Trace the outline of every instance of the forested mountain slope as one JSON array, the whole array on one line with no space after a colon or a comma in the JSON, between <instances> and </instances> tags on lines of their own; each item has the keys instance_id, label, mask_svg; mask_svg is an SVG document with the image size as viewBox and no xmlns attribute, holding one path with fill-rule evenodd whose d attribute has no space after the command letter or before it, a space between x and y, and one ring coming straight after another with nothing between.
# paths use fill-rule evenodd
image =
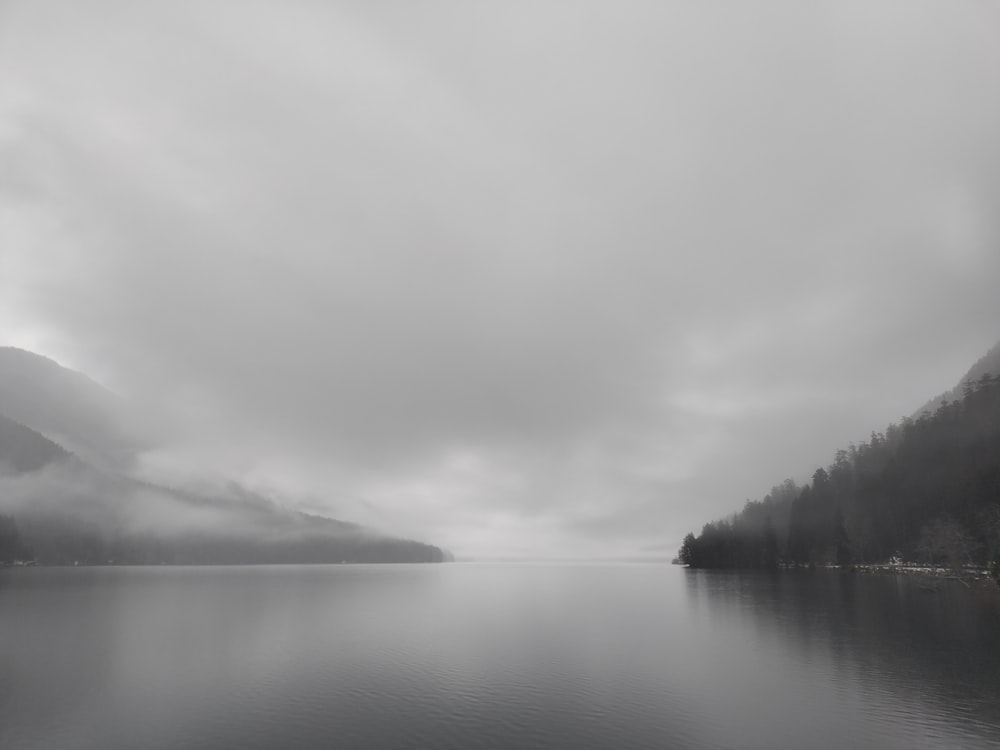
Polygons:
<instances>
[{"instance_id":1,"label":"forested mountain slope","mask_svg":"<svg viewBox=\"0 0 1000 750\"><path fill-rule=\"evenodd\" d=\"M680 551L681 561L694 567L756 568L795 565L871 563L888 561L892 557L959 566L969 563L1000 565L1000 376L980 372L976 380L965 380L960 399L942 401L934 412L887 427L884 433L873 433L868 441L838 451L831 466L818 469L803 488L788 479L761 501L748 501L743 510L732 517L705 525L700 535L688 534Z\"/></svg>"},{"instance_id":2,"label":"forested mountain slope","mask_svg":"<svg viewBox=\"0 0 1000 750\"><path fill-rule=\"evenodd\" d=\"M998 342L988 353L978 360L960 380L954 388L932 399L913 414L913 419L925 414L933 414L943 403L956 401L962 399L967 385L976 383L985 375L1000 375L1000 342Z\"/></svg>"}]
</instances>

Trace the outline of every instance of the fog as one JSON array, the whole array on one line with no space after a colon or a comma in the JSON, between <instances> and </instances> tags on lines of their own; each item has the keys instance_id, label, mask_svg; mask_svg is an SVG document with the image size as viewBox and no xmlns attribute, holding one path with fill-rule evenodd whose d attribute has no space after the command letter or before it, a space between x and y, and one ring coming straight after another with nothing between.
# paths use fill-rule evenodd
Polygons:
<instances>
[{"instance_id":1,"label":"fog","mask_svg":"<svg viewBox=\"0 0 1000 750\"><path fill-rule=\"evenodd\" d=\"M217 502L205 502L203 497L189 492L127 480L82 466L77 462L56 464L40 471L18 474L0 471L0 513L12 514L23 523L80 529L105 537L174 539L192 535L218 536L249 540L261 534L261 518L252 513L234 513L234 506L250 510L275 507L267 498L248 493L233 486L204 487ZM280 516L275 520L289 523L291 518ZM344 533L354 530L345 526ZM288 528L277 530L288 534Z\"/></svg>"},{"instance_id":2,"label":"fog","mask_svg":"<svg viewBox=\"0 0 1000 750\"><path fill-rule=\"evenodd\" d=\"M77 523L83 522L84 527L140 535L154 532L168 536L188 534L194 532L245 534L250 530L238 526L239 518L225 513L223 508L186 506L161 489L140 487L76 465L56 465L41 471L16 475L0 473L0 487L4 496L0 500L0 511L22 519L26 516L42 518L44 522L56 518Z\"/></svg>"},{"instance_id":3,"label":"fog","mask_svg":"<svg viewBox=\"0 0 1000 750\"><path fill-rule=\"evenodd\" d=\"M177 486L232 481L296 507L442 545L465 557L673 554L682 535L789 477L805 478L842 448L947 390L999 338L1000 52L995 36L1000 10L990 3L838 2L811 4L771 1L736 7L666 3L371 4L365 3L0 3L0 342L42 353L91 376L131 401L162 437L137 460L138 475Z\"/></svg>"}]
</instances>

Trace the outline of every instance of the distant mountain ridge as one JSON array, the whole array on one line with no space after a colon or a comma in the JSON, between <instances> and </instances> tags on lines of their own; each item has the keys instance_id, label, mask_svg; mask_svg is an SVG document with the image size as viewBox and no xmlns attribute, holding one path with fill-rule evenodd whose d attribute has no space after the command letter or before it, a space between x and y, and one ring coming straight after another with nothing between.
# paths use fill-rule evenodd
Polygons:
<instances>
[{"instance_id":1,"label":"distant mountain ridge","mask_svg":"<svg viewBox=\"0 0 1000 750\"><path fill-rule=\"evenodd\" d=\"M282 508L269 500L232 483L211 495L157 484L129 475L127 458L143 449L128 431L128 403L93 381L48 359L23 350L0 347L0 522L15 525L22 540L5 546L47 563L214 564L370 562L442 562L451 556L433 545L391 537L355 524Z\"/></svg>"}]
</instances>

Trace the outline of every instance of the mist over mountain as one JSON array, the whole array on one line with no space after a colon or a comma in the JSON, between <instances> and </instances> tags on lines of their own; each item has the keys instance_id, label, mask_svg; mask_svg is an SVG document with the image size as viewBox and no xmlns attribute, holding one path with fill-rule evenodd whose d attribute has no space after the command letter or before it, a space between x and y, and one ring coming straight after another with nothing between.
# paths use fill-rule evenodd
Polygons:
<instances>
[{"instance_id":1,"label":"mist over mountain","mask_svg":"<svg viewBox=\"0 0 1000 750\"><path fill-rule=\"evenodd\" d=\"M44 436L12 419L0 414L0 474L28 472L36 471L51 463L69 456L67 451Z\"/></svg>"},{"instance_id":2,"label":"mist over mountain","mask_svg":"<svg viewBox=\"0 0 1000 750\"><path fill-rule=\"evenodd\" d=\"M69 369L46 357L16 347L0 347L0 413L36 430L61 446L93 464L121 469L127 468L142 449L150 447L150 435L143 435L144 430L136 411L123 399L81 373Z\"/></svg>"},{"instance_id":3,"label":"mist over mountain","mask_svg":"<svg viewBox=\"0 0 1000 750\"><path fill-rule=\"evenodd\" d=\"M153 446L139 440L129 403L89 379L46 358L18 349L0 349L0 511L7 525L16 525L19 542L7 544L6 556L33 557L44 563L214 564L368 562L439 562L450 557L435 546L389 536L359 525L285 508L278 500L251 491L232 481L220 480L209 490L191 489L180 476L175 483L149 480L132 470L143 450Z\"/></svg>"}]
</instances>

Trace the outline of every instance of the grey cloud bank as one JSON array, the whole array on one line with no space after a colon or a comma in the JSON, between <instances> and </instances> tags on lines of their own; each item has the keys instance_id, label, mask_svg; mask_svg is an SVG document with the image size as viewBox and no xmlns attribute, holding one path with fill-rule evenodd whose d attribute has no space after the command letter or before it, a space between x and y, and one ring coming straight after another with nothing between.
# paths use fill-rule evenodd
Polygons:
<instances>
[{"instance_id":1,"label":"grey cloud bank","mask_svg":"<svg viewBox=\"0 0 1000 750\"><path fill-rule=\"evenodd\" d=\"M834 450L901 416L948 387L999 337L1000 55L994 33L1000 14L990 3L764 3L707 7L676 3L467 5L461 4L40 4L0 4L0 339L48 354L169 415L177 426L173 445L146 458L150 474L225 474L299 498L305 507L441 544L465 555L626 554L678 541L685 531L831 459Z\"/></svg>"}]
</instances>

